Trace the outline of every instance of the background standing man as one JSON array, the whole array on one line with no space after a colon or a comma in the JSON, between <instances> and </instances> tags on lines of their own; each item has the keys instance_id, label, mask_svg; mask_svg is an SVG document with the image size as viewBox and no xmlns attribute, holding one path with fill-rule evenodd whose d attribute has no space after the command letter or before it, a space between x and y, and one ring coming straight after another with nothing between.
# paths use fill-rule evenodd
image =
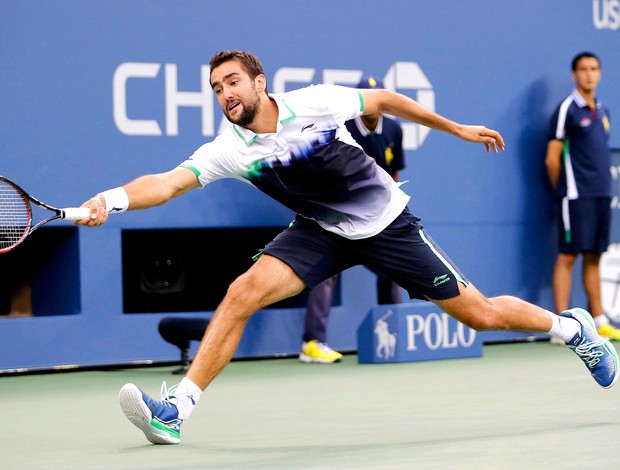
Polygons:
<instances>
[{"instance_id":1,"label":"background standing man","mask_svg":"<svg viewBox=\"0 0 620 470\"><path fill-rule=\"evenodd\" d=\"M387 171L394 180L399 181L398 172L405 167L405 162L402 144L403 136L402 128L397 120L387 117L380 113L370 113L345 122L345 126L357 143L361 146L365 153L374 159L380 167ZM318 285L309 292L304 328L303 342L299 358L302 362L323 363L339 362L342 358L342 354L330 348L327 342L327 326L335 288L339 275L335 275L327 279ZM378 304L397 304L402 302L401 288L384 274L377 272L377 298ZM356 88L365 89L384 89L383 81L379 78L371 76L364 76L358 84Z\"/></svg>"},{"instance_id":2,"label":"background standing man","mask_svg":"<svg viewBox=\"0 0 620 470\"><path fill-rule=\"evenodd\" d=\"M576 87L573 91L556 109L551 119L550 133L546 159L546 167L552 186L556 189L560 214L559 253L555 264L553 276L553 289L556 312L560 313L569 307L573 266L579 255L583 254L582 282L589 302L589 309L594 319L599 334L614 340L620 340L620 331L611 324L602 309L599 266L602 253L607 249L609 243L611 212L611 154L609 146L610 123L608 110L596 97L596 89L601 78L601 66L599 58L591 52L582 52L572 59L572 74Z\"/></svg>"}]
</instances>

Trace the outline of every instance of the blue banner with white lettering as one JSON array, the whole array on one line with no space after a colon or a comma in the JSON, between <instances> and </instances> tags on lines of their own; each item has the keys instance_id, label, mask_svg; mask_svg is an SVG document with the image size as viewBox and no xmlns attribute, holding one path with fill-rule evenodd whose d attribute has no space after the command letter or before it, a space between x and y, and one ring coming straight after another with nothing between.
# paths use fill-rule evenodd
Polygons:
<instances>
[{"instance_id":1,"label":"blue banner with white lettering","mask_svg":"<svg viewBox=\"0 0 620 470\"><path fill-rule=\"evenodd\" d=\"M409 362L482 356L482 339L477 332L457 321L431 303L414 302L409 304L393 305L382 305L371 309L358 328L358 362L363 363L376 363Z\"/></svg>"}]
</instances>

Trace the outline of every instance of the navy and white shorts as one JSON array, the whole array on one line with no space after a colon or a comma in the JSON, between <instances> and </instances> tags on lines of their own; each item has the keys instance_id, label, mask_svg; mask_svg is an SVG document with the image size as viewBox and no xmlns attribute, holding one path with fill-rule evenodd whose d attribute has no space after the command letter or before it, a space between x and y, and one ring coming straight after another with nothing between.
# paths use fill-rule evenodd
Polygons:
<instances>
[{"instance_id":1,"label":"navy and white shorts","mask_svg":"<svg viewBox=\"0 0 620 470\"><path fill-rule=\"evenodd\" d=\"M281 260L290 266L310 289L324 280L344 270L356 265L363 265L376 272L382 273L408 291L411 298L445 300L459 295L458 282L468 285L468 281L444 252L424 231L418 218L405 209L389 226L378 235L365 239L351 240L324 230L315 222L298 215L293 223L265 247L262 251Z\"/></svg>"},{"instance_id":2,"label":"navy and white shorts","mask_svg":"<svg viewBox=\"0 0 620 470\"><path fill-rule=\"evenodd\" d=\"M560 200L559 237L559 251L566 254L585 253L602 253L606 251L610 241L611 207L611 197L581 197L574 200L564 198Z\"/></svg>"}]
</instances>

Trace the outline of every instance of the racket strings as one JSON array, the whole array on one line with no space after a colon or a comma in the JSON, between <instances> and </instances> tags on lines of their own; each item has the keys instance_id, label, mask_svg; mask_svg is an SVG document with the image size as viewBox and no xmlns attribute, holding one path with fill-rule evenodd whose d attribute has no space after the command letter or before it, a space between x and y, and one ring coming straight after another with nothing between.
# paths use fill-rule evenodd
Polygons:
<instances>
[{"instance_id":1,"label":"racket strings","mask_svg":"<svg viewBox=\"0 0 620 470\"><path fill-rule=\"evenodd\" d=\"M27 233L30 228L32 218L29 203L23 194L9 183L0 179L0 250L12 247L20 241Z\"/></svg>"}]
</instances>

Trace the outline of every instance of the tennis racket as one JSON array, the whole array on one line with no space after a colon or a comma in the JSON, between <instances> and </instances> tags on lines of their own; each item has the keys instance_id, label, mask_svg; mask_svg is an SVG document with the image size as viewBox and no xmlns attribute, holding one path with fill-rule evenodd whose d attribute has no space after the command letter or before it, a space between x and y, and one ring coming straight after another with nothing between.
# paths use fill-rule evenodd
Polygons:
<instances>
[{"instance_id":1,"label":"tennis racket","mask_svg":"<svg viewBox=\"0 0 620 470\"><path fill-rule=\"evenodd\" d=\"M29 194L15 183L4 176L0 176L0 254L9 252L22 243L26 238L43 225L56 219L79 220L89 216L90 208L67 208L59 209L44 203ZM33 225L33 218L31 202L53 213L53 215Z\"/></svg>"}]
</instances>

